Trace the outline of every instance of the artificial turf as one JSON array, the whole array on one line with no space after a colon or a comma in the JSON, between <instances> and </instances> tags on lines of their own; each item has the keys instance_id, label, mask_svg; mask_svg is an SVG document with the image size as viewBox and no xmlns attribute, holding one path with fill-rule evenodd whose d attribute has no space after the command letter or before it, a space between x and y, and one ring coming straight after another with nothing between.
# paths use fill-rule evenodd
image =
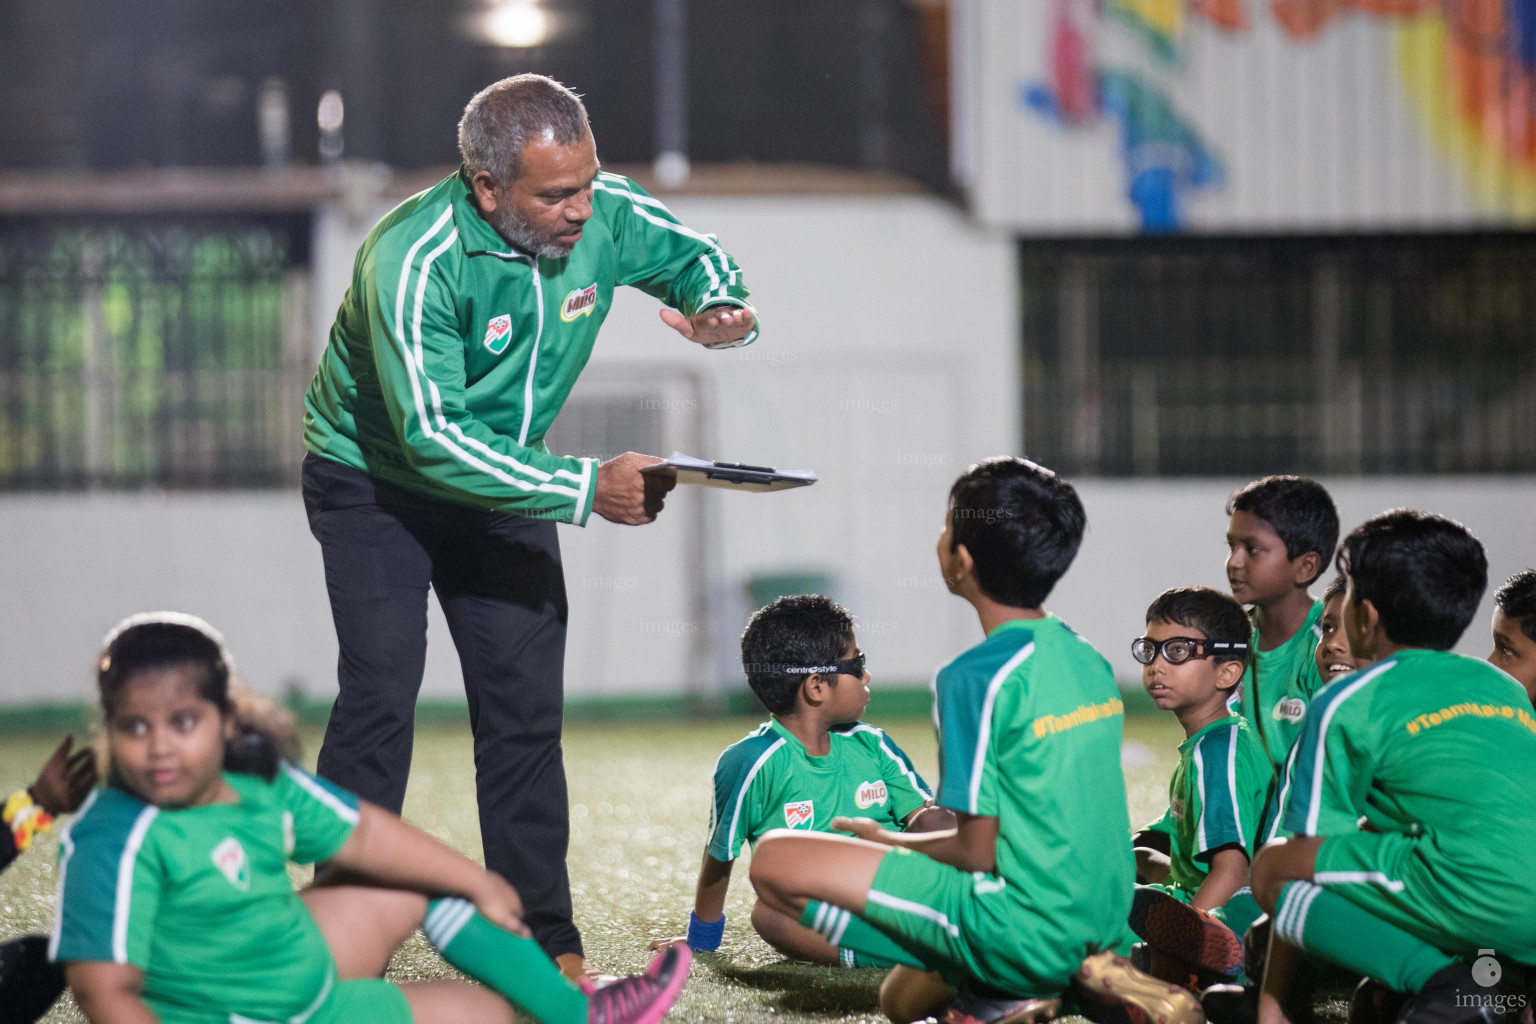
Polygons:
<instances>
[{"instance_id":1,"label":"artificial turf","mask_svg":"<svg viewBox=\"0 0 1536 1024\"><path fill-rule=\"evenodd\" d=\"M629 974L645 968L649 940L683 934L708 827L712 769L720 751L756 726L754 718L718 721L567 726L564 745L571 804L570 868L576 919L583 933L589 960L604 971ZM727 905L728 925L720 953L701 955L670 1021L707 1021L731 1024L796 1024L830 1019L883 1022L874 1005L880 971L819 968L787 962L757 938L749 923L752 896L744 863L736 869ZM468 727L419 729L404 816L442 840L478 859L480 852ZM1123 755L1132 823L1139 825L1161 814L1181 732L1171 716L1128 717ZM52 927L56 828L0 877L0 939ZM8 737L0 750L0 794L30 782L56 740L46 737ZM931 723L920 719L878 721L907 752L930 783L936 778L936 749ZM417 937L402 947L390 971L397 980L450 976L454 973ZM83 1020L67 997L44 1020L58 1024ZM306 750L312 759L320 735L306 733Z\"/></svg>"}]
</instances>

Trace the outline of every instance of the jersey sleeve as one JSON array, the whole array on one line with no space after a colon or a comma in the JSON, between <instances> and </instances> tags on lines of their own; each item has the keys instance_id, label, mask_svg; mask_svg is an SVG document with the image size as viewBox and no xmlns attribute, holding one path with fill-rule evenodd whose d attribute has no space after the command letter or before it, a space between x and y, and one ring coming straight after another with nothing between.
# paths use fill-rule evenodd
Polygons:
<instances>
[{"instance_id":1,"label":"jersey sleeve","mask_svg":"<svg viewBox=\"0 0 1536 1024\"><path fill-rule=\"evenodd\" d=\"M466 502L531 517L586 525L596 490L597 460L558 456L526 445L523 440L498 433L475 417L466 406L465 340L459 324L454 292L440 258L444 252L455 248L456 237L444 222L401 254L397 245L379 243L361 264L353 287L362 289L371 346L385 405L405 459L420 475L463 494Z\"/></svg>"},{"instance_id":2,"label":"jersey sleeve","mask_svg":"<svg viewBox=\"0 0 1536 1024\"><path fill-rule=\"evenodd\" d=\"M1239 763L1239 729L1235 726L1207 733L1195 746L1191 756L1194 763L1193 782L1198 790L1197 797L1200 811L1194 831L1195 842L1189 856L1207 862L1214 851L1225 846L1239 846L1251 859L1253 855L1252 840L1260 823L1254 818L1262 813L1262 808L1256 807L1242 793L1242 767Z\"/></svg>"},{"instance_id":3,"label":"jersey sleeve","mask_svg":"<svg viewBox=\"0 0 1536 1024\"><path fill-rule=\"evenodd\" d=\"M333 857L350 837L359 820L358 798L350 792L285 761L274 783L279 801L292 824L285 837L288 855L296 863L307 864Z\"/></svg>"},{"instance_id":4,"label":"jersey sleeve","mask_svg":"<svg viewBox=\"0 0 1536 1024\"><path fill-rule=\"evenodd\" d=\"M765 819L761 775L772 756L785 742L781 737L769 733L762 737L751 737L727 749L716 764L708 855L721 862L735 861L744 842L754 841L765 829L763 823ZM752 742L756 739L767 740L771 737L772 742Z\"/></svg>"},{"instance_id":5,"label":"jersey sleeve","mask_svg":"<svg viewBox=\"0 0 1536 1024\"><path fill-rule=\"evenodd\" d=\"M741 269L713 235L699 233L681 224L665 206L628 178L600 172L593 189L611 210L611 227L617 248L619 267L618 283L636 287L689 316L710 306L723 305L752 309ZM760 333L756 327L741 340L719 348L738 347L754 342Z\"/></svg>"},{"instance_id":6,"label":"jersey sleeve","mask_svg":"<svg viewBox=\"0 0 1536 1024\"><path fill-rule=\"evenodd\" d=\"M1346 677L1320 692L1309 705L1302 726L1302 733L1289 760L1282 796L1281 826L1293 834L1313 836L1355 832L1360 815L1365 812L1364 797L1378 757L1368 712L1368 698L1356 695L1384 666L1378 666L1355 677Z\"/></svg>"},{"instance_id":7,"label":"jersey sleeve","mask_svg":"<svg viewBox=\"0 0 1536 1024\"><path fill-rule=\"evenodd\" d=\"M112 962L147 969L150 948L164 884L164 876L155 842L150 834L159 809L98 791L60 836L56 927L50 941L49 958L56 962L79 961Z\"/></svg>"},{"instance_id":8,"label":"jersey sleeve","mask_svg":"<svg viewBox=\"0 0 1536 1024\"><path fill-rule=\"evenodd\" d=\"M990 705L988 679L962 664L953 663L941 670L936 680L936 713L939 724L941 765L937 804L974 815L993 816L997 814L995 768L987 754Z\"/></svg>"},{"instance_id":9,"label":"jersey sleeve","mask_svg":"<svg viewBox=\"0 0 1536 1024\"><path fill-rule=\"evenodd\" d=\"M910 758L883 730L873 729L873 736L890 800L891 817L899 824L933 798L931 789L915 769Z\"/></svg>"}]
</instances>

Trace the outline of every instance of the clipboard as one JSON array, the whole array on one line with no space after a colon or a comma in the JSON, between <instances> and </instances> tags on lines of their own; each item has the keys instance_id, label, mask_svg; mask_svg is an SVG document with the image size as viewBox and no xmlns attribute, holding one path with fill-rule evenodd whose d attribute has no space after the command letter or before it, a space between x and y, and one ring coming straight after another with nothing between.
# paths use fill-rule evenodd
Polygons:
<instances>
[{"instance_id":1,"label":"clipboard","mask_svg":"<svg viewBox=\"0 0 1536 1024\"><path fill-rule=\"evenodd\" d=\"M813 485L818 479L812 470L781 470L771 467L704 460L675 451L664 461L642 468L642 474L671 469L676 472L678 483L754 492L778 491Z\"/></svg>"}]
</instances>

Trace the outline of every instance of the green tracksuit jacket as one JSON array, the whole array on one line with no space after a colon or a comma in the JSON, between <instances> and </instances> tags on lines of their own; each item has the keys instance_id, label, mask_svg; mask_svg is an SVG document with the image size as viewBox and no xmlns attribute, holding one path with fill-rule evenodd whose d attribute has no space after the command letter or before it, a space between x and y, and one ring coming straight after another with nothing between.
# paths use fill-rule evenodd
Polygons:
<instances>
[{"instance_id":1,"label":"green tracksuit jacket","mask_svg":"<svg viewBox=\"0 0 1536 1024\"><path fill-rule=\"evenodd\" d=\"M689 316L711 305L749 306L740 268L713 238L682 226L666 208L625 177L601 172L594 183L593 213L572 253L564 259L533 258L512 248L479 214L461 172L397 206L374 227L357 254L352 278L306 398L304 442L309 450L426 496L584 526L592 510L598 461L550 454L542 440L587 361L617 285L633 285ZM755 341L756 329L738 344Z\"/></svg>"}]
</instances>

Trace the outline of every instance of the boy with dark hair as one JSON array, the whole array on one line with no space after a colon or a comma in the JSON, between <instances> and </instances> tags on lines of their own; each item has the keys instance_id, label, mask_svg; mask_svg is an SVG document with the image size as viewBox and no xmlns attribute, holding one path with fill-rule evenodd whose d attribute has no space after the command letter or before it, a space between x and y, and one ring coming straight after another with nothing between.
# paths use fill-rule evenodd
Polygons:
<instances>
[{"instance_id":1,"label":"boy with dark hair","mask_svg":"<svg viewBox=\"0 0 1536 1024\"><path fill-rule=\"evenodd\" d=\"M1270 476L1250 483L1232 494L1225 509L1229 516L1226 570L1233 597L1241 604L1252 606L1254 656L1239 688L1240 712L1254 727L1276 767L1282 765L1296 736L1308 702L1321 684L1313 659L1317 636L1315 628L1323 606L1307 590L1323 572L1333 555L1339 532L1338 512L1327 490L1313 480L1295 476Z\"/></svg>"},{"instance_id":2,"label":"boy with dark hair","mask_svg":"<svg viewBox=\"0 0 1536 1024\"><path fill-rule=\"evenodd\" d=\"M1341 676L1369 666L1369 659L1356 657L1350 649L1347 634L1343 627L1344 598L1348 579L1342 575L1334 575L1320 597L1322 611L1317 623L1318 639L1314 654L1315 665L1322 684L1326 685Z\"/></svg>"},{"instance_id":3,"label":"boy with dark hair","mask_svg":"<svg viewBox=\"0 0 1536 1024\"><path fill-rule=\"evenodd\" d=\"M1480 661L1449 652L1471 620L1487 583L1483 547L1462 525L1434 514L1396 509L1369 519L1346 538L1336 562L1348 579L1343 620L1352 650L1375 664L1337 680L1313 699L1291 763L1283 800L1283 824L1296 838L1267 843L1252 866L1255 897L1274 918L1274 930L1259 1003L1261 1021L1285 1020L1283 999L1300 951L1366 976L1388 989L1412 995L1395 1019L1406 1024L1484 1020L1491 990L1487 970L1475 974L1468 963L1492 950L1515 963L1536 963L1536 846L1528 840L1536 825L1536 719L1528 696L1509 676Z\"/></svg>"},{"instance_id":4,"label":"boy with dark hair","mask_svg":"<svg viewBox=\"0 0 1536 1024\"><path fill-rule=\"evenodd\" d=\"M1124 936L1133 878L1125 788L1119 761L1123 708L1110 667L1100 653L1040 606L1076 554L1087 520L1075 490L1050 471L1021 458L996 458L971 467L953 485L937 555L947 588L973 605L987 638L938 671L934 687L942 772L938 803L956 812L957 828L924 836L883 830L875 822L833 822L860 838L773 832L758 844L750 872L760 900L810 926L833 920L846 947L896 951L907 966L935 970L962 991L944 1015L949 1024L1029 1020L1052 1014L1074 973L1086 991L1125 1000L1162 1024L1192 1024L1200 1013L1189 993L1151 978L1109 952ZM927 1007L892 998L909 972L898 966L881 989L881 1007L894 1021L916 1020L942 1009L942 994Z\"/></svg>"},{"instance_id":5,"label":"boy with dark hair","mask_svg":"<svg viewBox=\"0 0 1536 1024\"><path fill-rule=\"evenodd\" d=\"M1186 734L1169 788L1172 825L1170 853L1165 857L1138 848L1138 873L1152 884L1136 886L1130 917L1131 930L1147 942L1151 972L1170 982L1201 984L1236 976L1243 962L1242 935L1260 912L1249 890L1249 862L1258 845L1262 814L1274 774L1267 754L1246 720L1232 712L1226 701L1244 673L1250 654L1250 626L1241 606L1230 596L1205 587L1180 587L1161 593L1146 610L1147 634L1132 641L1132 655L1142 667L1143 686L1159 708L1174 714Z\"/></svg>"},{"instance_id":6,"label":"boy with dark hair","mask_svg":"<svg viewBox=\"0 0 1536 1024\"><path fill-rule=\"evenodd\" d=\"M1495 594L1496 607L1492 626L1494 646L1488 660L1511 675L1524 687L1531 698L1536 701L1536 571L1528 569L1513 576Z\"/></svg>"},{"instance_id":7,"label":"boy with dark hair","mask_svg":"<svg viewBox=\"0 0 1536 1024\"><path fill-rule=\"evenodd\" d=\"M856 817L900 829L948 828L953 816L932 807L931 793L905 753L879 729L858 721L869 702L868 677L849 613L822 595L782 597L754 614L742 636L742 660L750 686L773 717L722 754L715 768L711 825L686 938L692 949L718 950L725 925L724 905L733 864L744 842L753 844L774 827L823 831L837 827L834 819ZM837 947L835 930L826 937L759 901L752 911L752 925L765 941L792 958L830 965L890 967L893 961ZM669 939L651 943L658 949L677 940Z\"/></svg>"}]
</instances>

